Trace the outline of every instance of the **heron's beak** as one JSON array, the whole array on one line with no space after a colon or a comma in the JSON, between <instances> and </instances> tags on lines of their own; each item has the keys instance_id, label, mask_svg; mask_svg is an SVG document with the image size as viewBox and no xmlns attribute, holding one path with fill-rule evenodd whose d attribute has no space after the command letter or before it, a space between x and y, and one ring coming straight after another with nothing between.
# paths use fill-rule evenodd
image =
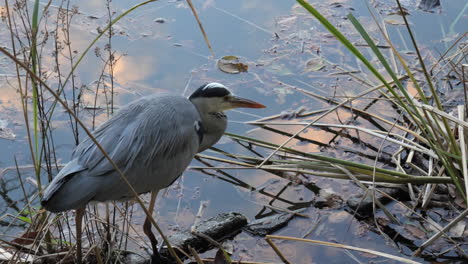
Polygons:
<instances>
[{"instance_id":1,"label":"heron's beak","mask_svg":"<svg viewBox=\"0 0 468 264\"><path fill-rule=\"evenodd\" d=\"M235 96L230 96L229 101L229 102L233 109L234 108L267 108L264 105L254 101L247 99Z\"/></svg>"}]
</instances>

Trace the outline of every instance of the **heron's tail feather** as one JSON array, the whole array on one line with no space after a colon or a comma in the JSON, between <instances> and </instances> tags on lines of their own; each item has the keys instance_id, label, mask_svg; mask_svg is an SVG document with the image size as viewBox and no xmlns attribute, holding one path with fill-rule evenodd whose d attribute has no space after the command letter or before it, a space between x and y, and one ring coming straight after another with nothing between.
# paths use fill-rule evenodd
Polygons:
<instances>
[{"instance_id":1,"label":"heron's tail feather","mask_svg":"<svg viewBox=\"0 0 468 264\"><path fill-rule=\"evenodd\" d=\"M80 165L76 159L74 159L67 164L56 176L44 191L41 203L42 206L49 211L54 212L60 212L72 209L76 209L84 206L93 196L95 188L93 188L94 183L89 181L85 181L86 175L80 175L86 172L86 168Z\"/></svg>"}]
</instances>

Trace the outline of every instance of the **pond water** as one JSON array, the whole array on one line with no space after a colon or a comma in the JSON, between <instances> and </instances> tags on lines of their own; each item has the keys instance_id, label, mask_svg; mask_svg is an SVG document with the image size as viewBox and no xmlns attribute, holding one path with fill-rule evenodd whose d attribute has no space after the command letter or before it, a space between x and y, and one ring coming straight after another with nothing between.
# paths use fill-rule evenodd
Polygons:
<instances>
[{"instance_id":1,"label":"pond water","mask_svg":"<svg viewBox=\"0 0 468 264\"><path fill-rule=\"evenodd\" d=\"M111 82L114 87L114 107L119 107L142 96L164 91L187 95L204 83L214 81L223 83L238 95L266 104L266 109L229 111L229 132L253 137L279 144L288 138L284 135L250 126L244 122L303 108L309 111L327 108L328 104L305 96L290 87L306 89L324 96L346 95L351 96L363 90L362 83L352 78L334 73L362 69L361 65L310 15L294 1L255 0L245 1L221 1L207 0L194 3L212 47L214 56L207 47L193 14L185 1L157 1L137 9L116 24L110 46L116 60L113 66L113 80L109 76L109 68L102 72L108 54L109 40L106 35L97 42L75 71L74 85L77 91L82 90L80 117L89 128L93 128L93 114L97 125L107 119ZM414 247L403 242L396 245L390 243L367 223L358 221L345 210L345 200L361 190L347 181L309 177L309 183L304 185L291 182L264 170L223 170L258 191L225 181L226 175L211 169L211 175L188 169L179 180L157 199L157 219L162 228L169 234L175 230L187 230L194 222L200 205L204 204L201 218L206 219L223 212L237 211L252 220L275 213L271 206L292 210L301 209L308 218L296 217L274 234L334 242L409 257ZM9 240L25 227L7 214L16 215L26 203L15 166L17 160L27 195L34 206L38 204L34 184L34 174L19 95L16 91L17 84L14 65L5 56L0 56L0 150L0 209L0 232L2 239ZM420 47L431 63L467 30L467 1L442 1L442 6L429 12L421 10L414 1L401 1L410 13L409 18ZM72 18L69 34L74 61L108 22L108 12L104 1L70 1L69 7L77 7L78 11ZM353 253L333 248L296 242L278 241L277 245L288 259L294 263L353 263L353 257L363 262L394 262L366 254ZM313 5L357 43L363 43L345 17L350 11L365 24L368 31L378 35L378 30L368 12L366 1L313 1ZM279 259L263 238L243 232L234 238L234 259L280 263ZM75 145L73 126L63 108L58 108L53 117L53 142L58 165L68 161ZM401 18L390 14L397 9L394 1L372 1L371 8L376 7L385 23L390 37L402 52L413 50L404 26L399 25ZM217 59L227 55L236 55L249 66L248 73L228 74L220 71L216 65ZM59 81L54 70L53 45L49 41L42 50L42 67L51 87L56 88ZM231 153L251 155L248 149L224 137L215 147ZM302 135L327 145L336 135L324 131L311 129ZM138 3L134 1L113 0L109 5L113 18ZM326 153L326 149L315 144L293 141L291 145L303 151ZM52 27L60 1L52 1L48 18L41 21L42 25ZM5 20L1 22L0 45L12 47ZM341 197L326 209L310 206L319 199L330 199L335 195ZM142 213L135 204L133 220L136 231L141 233ZM351 118L349 113L342 111L326 118L326 123ZM374 160L355 156L348 152L340 152L340 156L372 165ZM64 76L70 71L70 63L65 56L60 56L60 65ZM138 250L144 243L138 240L129 243L129 249ZM403 210L395 203L389 207L403 215ZM65 91L69 101L73 92L68 87ZM287 132L294 133L299 127L288 127ZM201 256L213 257L215 252L209 251ZM220 156L209 150L203 154ZM191 166L202 166L200 162L194 161ZM95 96L98 85L100 90L96 102ZM448 254L445 258L456 257L456 254ZM389 109L379 109L384 115ZM85 134L80 129L79 139ZM374 150L363 150L371 155ZM209 161L214 165L221 166L225 165ZM59 39L66 39L61 33ZM369 83L377 82L368 78Z\"/></svg>"}]
</instances>

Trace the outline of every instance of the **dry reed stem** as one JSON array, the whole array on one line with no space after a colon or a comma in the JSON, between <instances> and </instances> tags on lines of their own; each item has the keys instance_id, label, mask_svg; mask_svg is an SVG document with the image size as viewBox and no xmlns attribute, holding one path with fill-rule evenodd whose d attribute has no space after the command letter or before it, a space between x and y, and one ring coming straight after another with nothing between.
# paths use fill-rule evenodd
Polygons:
<instances>
[{"instance_id":1,"label":"dry reed stem","mask_svg":"<svg viewBox=\"0 0 468 264\"><path fill-rule=\"evenodd\" d=\"M283 262L287 264L292 264L291 262L286 259L286 258L279 249L270 238L270 236L267 236L265 239L270 246L271 246L274 251Z\"/></svg>"},{"instance_id":2,"label":"dry reed stem","mask_svg":"<svg viewBox=\"0 0 468 264\"><path fill-rule=\"evenodd\" d=\"M186 0L195 17L201 31L204 38L205 42L211 53L214 58L215 56L215 55L210 43L210 42L202 24L199 18L195 8L191 0Z\"/></svg>"},{"instance_id":3,"label":"dry reed stem","mask_svg":"<svg viewBox=\"0 0 468 264\"><path fill-rule=\"evenodd\" d=\"M195 259L197 264L204 264L203 260L202 260L198 254L195 249L194 249L190 246L188 247L192 255Z\"/></svg>"},{"instance_id":4,"label":"dry reed stem","mask_svg":"<svg viewBox=\"0 0 468 264\"><path fill-rule=\"evenodd\" d=\"M286 240L316 244L337 248L352 250L375 255L395 260L406 263L413 264L418 264L421 262L418 262L397 256L373 250L362 248L355 247L341 244L315 240L306 239L291 237L272 235L268 235L267 234L266 239L273 239Z\"/></svg>"},{"instance_id":5,"label":"dry reed stem","mask_svg":"<svg viewBox=\"0 0 468 264\"><path fill-rule=\"evenodd\" d=\"M465 219L468 215L468 209L464 211L458 216L454 219L448 224L421 245L413 254L415 256L419 256L425 248L434 242L440 237L443 235L452 227L457 223ZM458 248L464 256L466 258L468 258L468 256L459 246Z\"/></svg>"}]
</instances>

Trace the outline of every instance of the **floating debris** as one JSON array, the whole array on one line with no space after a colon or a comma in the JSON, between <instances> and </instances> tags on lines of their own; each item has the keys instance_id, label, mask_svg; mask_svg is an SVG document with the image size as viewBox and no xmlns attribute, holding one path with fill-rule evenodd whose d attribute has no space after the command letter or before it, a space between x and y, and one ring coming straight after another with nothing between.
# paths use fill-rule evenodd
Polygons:
<instances>
[{"instance_id":1,"label":"floating debris","mask_svg":"<svg viewBox=\"0 0 468 264\"><path fill-rule=\"evenodd\" d=\"M304 71L305 72L315 72L320 71L326 67L324 58L318 57L316 57L309 59L306 63Z\"/></svg>"},{"instance_id":2,"label":"floating debris","mask_svg":"<svg viewBox=\"0 0 468 264\"><path fill-rule=\"evenodd\" d=\"M234 74L238 74L242 72L247 72L248 70L248 65L241 62L240 63L240 58L236 56L225 56L218 60L217 65L220 70L226 73Z\"/></svg>"},{"instance_id":3,"label":"floating debris","mask_svg":"<svg viewBox=\"0 0 468 264\"><path fill-rule=\"evenodd\" d=\"M154 19L154 22L157 23L162 24L166 22L166 19L162 18L158 18Z\"/></svg>"},{"instance_id":4,"label":"floating debris","mask_svg":"<svg viewBox=\"0 0 468 264\"><path fill-rule=\"evenodd\" d=\"M433 8L434 9L441 7L441 5L440 0L421 0L421 1L418 6L418 8L424 11L429 12L433 12Z\"/></svg>"}]
</instances>

